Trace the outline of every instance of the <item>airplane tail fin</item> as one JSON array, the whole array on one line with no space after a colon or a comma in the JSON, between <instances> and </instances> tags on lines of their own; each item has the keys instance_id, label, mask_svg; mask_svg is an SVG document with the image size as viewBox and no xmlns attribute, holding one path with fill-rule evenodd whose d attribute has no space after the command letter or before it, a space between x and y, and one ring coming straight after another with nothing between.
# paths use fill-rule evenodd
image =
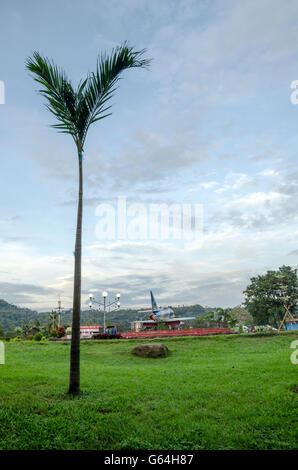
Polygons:
<instances>
[{"instance_id":1,"label":"airplane tail fin","mask_svg":"<svg viewBox=\"0 0 298 470\"><path fill-rule=\"evenodd\" d=\"M152 292L151 290L150 292L151 296L151 300L152 308L153 311L158 309L158 307L156 301Z\"/></svg>"}]
</instances>

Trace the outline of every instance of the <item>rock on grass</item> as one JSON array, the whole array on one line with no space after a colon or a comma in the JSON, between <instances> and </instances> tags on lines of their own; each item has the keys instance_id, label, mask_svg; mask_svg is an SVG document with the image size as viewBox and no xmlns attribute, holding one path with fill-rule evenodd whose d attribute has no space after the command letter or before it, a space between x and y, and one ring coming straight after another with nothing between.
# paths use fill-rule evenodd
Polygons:
<instances>
[{"instance_id":1,"label":"rock on grass","mask_svg":"<svg viewBox=\"0 0 298 470\"><path fill-rule=\"evenodd\" d=\"M132 351L132 353L140 357L158 358L167 356L168 350L167 346L161 343L157 343L159 344L144 344L136 346Z\"/></svg>"}]
</instances>

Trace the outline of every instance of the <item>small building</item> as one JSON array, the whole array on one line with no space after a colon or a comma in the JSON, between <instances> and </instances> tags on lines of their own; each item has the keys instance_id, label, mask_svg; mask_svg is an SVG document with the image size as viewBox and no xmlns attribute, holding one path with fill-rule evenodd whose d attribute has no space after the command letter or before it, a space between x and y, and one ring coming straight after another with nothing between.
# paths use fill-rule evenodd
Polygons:
<instances>
[{"instance_id":1,"label":"small building","mask_svg":"<svg viewBox=\"0 0 298 470\"><path fill-rule=\"evenodd\" d=\"M286 322L286 330L297 330L298 328L298 318L294 319L287 319Z\"/></svg>"},{"instance_id":2,"label":"small building","mask_svg":"<svg viewBox=\"0 0 298 470\"><path fill-rule=\"evenodd\" d=\"M101 325L81 325L80 328L80 338L83 339L91 339L93 334L98 334L103 328L103 326ZM70 327L69 326L66 330L66 334L68 339L71 339L71 332L72 328Z\"/></svg>"}]
</instances>

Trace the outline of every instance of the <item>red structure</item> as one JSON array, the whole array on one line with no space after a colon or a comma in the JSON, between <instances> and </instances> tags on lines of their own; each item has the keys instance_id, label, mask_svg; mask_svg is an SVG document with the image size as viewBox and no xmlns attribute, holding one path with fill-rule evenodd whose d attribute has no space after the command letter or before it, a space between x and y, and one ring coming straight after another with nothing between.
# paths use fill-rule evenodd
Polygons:
<instances>
[{"instance_id":1,"label":"red structure","mask_svg":"<svg viewBox=\"0 0 298 470\"><path fill-rule=\"evenodd\" d=\"M195 336L217 335L220 334L232 334L233 332L228 328L200 328L198 329L176 330L157 330L153 331L131 332L127 332L121 333L121 337L127 339L141 338L146 339L146 338L165 337Z\"/></svg>"},{"instance_id":2,"label":"red structure","mask_svg":"<svg viewBox=\"0 0 298 470\"><path fill-rule=\"evenodd\" d=\"M158 323L148 323L144 322L143 325L144 328L156 328L158 327ZM181 322L178 320L176 321L172 321L170 324L170 326L179 326ZM165 323L167 324L166 321Z\"/></svg>"}]
</instances>

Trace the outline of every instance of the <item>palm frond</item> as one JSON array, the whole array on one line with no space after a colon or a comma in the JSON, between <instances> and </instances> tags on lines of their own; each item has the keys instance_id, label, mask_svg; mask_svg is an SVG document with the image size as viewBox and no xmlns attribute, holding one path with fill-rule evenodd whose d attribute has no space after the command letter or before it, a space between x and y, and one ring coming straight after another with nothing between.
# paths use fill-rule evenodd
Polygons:
<instances>
[{"instance_id":1,"label":"palm frond","mask_svg":"<svg viewBox=\"0 0 298 470\"><path fill-rule=\"evenodd\" d=\"M108 111L111 107L107 105L116 90L116 84L124 70L137 67L145 68L149 66L150 60L142 58L147 50L136 51L125 42L120 46L115 48L110 55L103 54L98 58L96 72L88 75L86 79L80 82L76 90L74 90L64 71L60 69L47 58L43 57L37 52L33 52L33 58L29 57L26 62L26 68L34 74L34 80L40 84L42 88L37 91L47 99L46 108L57 118L58 124L51 125L61 132L71 134L77 145L82 151L88 130L91 124L110 115Z\"/></svg>"},{"instance_id":2,"label":"palm frond","mask_svg":"<svg viewBox=\"0 0 298 470\"><path fill-rule=\"evenodd\" d=\"M76 111L75 107L76 95L70 82L67 78L65 72L59 68L47 58L42 57L39 53L35 51L32 58L30 56L26 62L26 68L34 74L34 80L43 87L37 91L46 98L47 102L46 107L56 118L60 123L52 126L66 133L71 134L75 141L77 140Z\"/></svg>"},{"instance_id":3,"label":"palm frond","mask_svg":"<svg viewBox=\"0 0 298 470\"><path fill-rule=\"evenodd\" d=\"M116 85L123 71L130 68L147 68L152 60L143 58L144 54L146 53L146 49L136 51L125 42L123 44L115 48L110 55L102 54L98 59L96 72L91 74L86 85L86 89L84 95L84 100L88 107L90 115L85 127L83 137L83 143L88 130L91 124L101 119L110 115L112 113L106 113L112 106L106 106L107 101L111 99L116 89Z\"/></svg>"}]
</instances>

